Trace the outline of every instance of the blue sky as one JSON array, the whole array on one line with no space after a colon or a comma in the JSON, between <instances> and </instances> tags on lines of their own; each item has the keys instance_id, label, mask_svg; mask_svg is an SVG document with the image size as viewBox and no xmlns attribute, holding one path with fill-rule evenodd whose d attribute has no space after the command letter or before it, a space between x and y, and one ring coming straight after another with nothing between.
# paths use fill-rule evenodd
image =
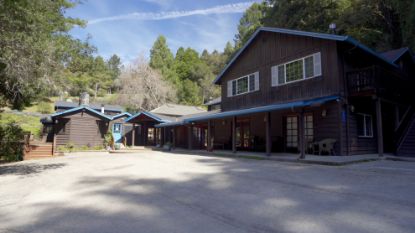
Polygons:
<instances>
[{"instance_id":1,"label":"blue sky","mask_svg":"<svg viewBox=\"0 0 415 233\"><path fill-rule=\"evenodd\" d=\"M88 21L86 28L75 28L70 32L75 38L85 39L89 33L92 37L91 43L98 48L98 54L108 59L113 53L120 56L124 65L141 55L148 57L150 48L157 37L162 34L166 37L169 46L174 54L180 46L193 48L200 52L206 49L211 52L216 49L222 51L227 41L232 41L237 31L237 25L245 9L249 7L253 2L252 0L133 0L87 0L74 8L67 11L65 15L83 19Z\"/></svg>"}]
</instances>

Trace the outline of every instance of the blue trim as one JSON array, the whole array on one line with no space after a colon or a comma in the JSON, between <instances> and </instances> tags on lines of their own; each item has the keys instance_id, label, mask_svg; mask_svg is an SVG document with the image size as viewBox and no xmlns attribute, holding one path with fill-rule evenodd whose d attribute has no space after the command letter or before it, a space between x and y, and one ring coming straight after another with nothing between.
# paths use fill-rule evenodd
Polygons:
<instances>
[{"instance_id":1,"label":"blue trim","mask_svg":"<svg viewBox=\"0 0 415 233\"><path fill-rule=\"evenodd\" d=\"M327 97L322 97L314 99L301 101L277 104L264 106L246 109L229 111L221 112L199 117L187 118L180 122L175 122L164 124L159 124L155 127L162 127L182 125L187 124L198 121L202 121L212 119L217 119L238 116L252 114L272 111L305 107L324 103L340 99L340 96L325 96Z\"/></svg>"},{"instance_id":2,"label":"blue trim","mask_svg":"<svg viewBox=\"0 0 415 233\"><path fill-rule=\"evenodd\" d=\"M112 116L112 120L114 120L123 116L128 115L126 116L130 117L133 115L127 112L123 112L125 113L122 113Z\"/></svg>"},{"instance_id":3,"label":"blue trim","mask_svg":"<svg viewBox=\"0 0 415 233\"><path fill-rule=\"evenodd\" d=\"M141 115L142 114L143 114L155 120L163 123L167 122L171 122L170 121L161 119L161 118L149 112L148 112L143 111L139 112L131 116L124 121L127 122L128 122L137 117Z\"/></svg>"},{"instance_id":4,"label":"blue trim","mask_svg":"<svg viewBox=\"0 0 415 233\"><path fill-rule=\"evenodd\" d=\"M57 117L59 116L68 114L74 112L82 110L86 110L104 118L110 121L112 120L112 117L110 117L89 107L87 106L80 106L75 108L74 108L64 111L55 113L51 115L52 118Z\"/></svg>"},{"instance_id":5,"label":"blue trim","mask_svg":"<svg viewBox=\"0 0 415 233\"><path fill-rule=\"evenodd\" d=\"M236 60L241 54L253 41L259 33L263 31L268 32L273 32L292 35L301 36L311 37L315 38L331 40L343 42L347 42L378 58L387 63L397 68L397 65L388 60L380 54L376 52L368 47L362 44L353 38L349 36L345 36L337 35L322 33L310 32L302 31L287 29L280 28L260 27L255 32L245 44L235 55L216 78L213 82L213 84L217 84L224 74L229 68Z\"/></svg>"}]
</instances>

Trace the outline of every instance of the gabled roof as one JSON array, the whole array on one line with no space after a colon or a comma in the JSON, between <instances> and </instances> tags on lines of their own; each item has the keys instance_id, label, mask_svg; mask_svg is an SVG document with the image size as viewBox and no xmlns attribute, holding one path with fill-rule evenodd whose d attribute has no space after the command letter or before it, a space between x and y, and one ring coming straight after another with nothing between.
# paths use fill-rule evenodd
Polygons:
<instances>
[{"instance_id":1,"label":"gabled roof","mask_svg":"<svg viewBox=\"0 0 415 233\"><path fill-rule=\"evenodd\" d=\"M79 107L79 104L75 102L60 101L56 101L55 104L55 108L74 108ZM121 106L117 105L112 105L104 104L104 107L106 111L118 112L122 112L123 110L123 108ZM102 104L96 103L92 103L94 104L89 104L88 107L100 111Z\"/></svg>"},{"instance_id":2,"label":"gabled roof","mask_svg":"<svg viewBox=\"0 0 415 233\"><path fill-rule=\"evenodd\" d=\"M84 110L94 114L104 119L111 121L112 119L112 117L110 116L108 116L87 106L81 105L83 106L81 106L63 111L62 112L58 112L51 115L52 118L59 117L65 115L69 115L72 113L76 113L76 112Z\"/></svg>"},{"instance_id":3,"label":"gabled roof","mask_svg":"<svg viewBox=\"0 0 415 233\"><path fill-rule=\"evenodd\" d=\"M130 117L133 115L127 112L124 112L113 116L112 115L112 120L114 120L125 116Z\"/></svg>"},{"instance_id":4,"label":"gabled roof","mask_svg":"<svg viewBox=\"0 0 415 233\"><path fill-rule=\"evenodd\" d=\"M131 116L126 119L125 118L125 122L129 122L134 119L142 115L144 115L153 119L161 123L168 122L170 122L170 118L168 117L161 116L157 114L154 114L150 112L141 111Z\"/></svg>"},{"instance_id":5,"label":"gabled roof","mask_svg":"<svg viewBox=\"0 0 415 233\"><path fill-rule=\"evenodd\" d=\"M204 121L212 119L220 119L237 116L238 116L274 111L288 109L305 107L312 106L325 103L327 102L336 100L340 98L339 96L327 96L308 100L304 100L285 103L267 105L265 106L256 107L244 109L228 111L221 112L220 110L216 111L208 112L207 113L194 116L185 116L176 122L172 122L164 123L156 125L156 127L166 127L182 125L194 122L200 121Z\"/></svg>"},{"instance_id":6,"label":"gabled roof","mask_svg":"<svg viewBox=\"0 0 415 233\"><path fill-rule=\"evenodd\" d=\"M254 40L260 32L272 32L291 35L309 37L321 39L330 40L348 43L359 48L365 52L395 67L398 67L394 63L390 61L377 52L362 44L353 38L349 36L336 35L332 34L311 32L279 28L261 27L260 26L245 44L235 55L213 82L214 84L218 84L219 81L226 72L233 64L244 51Z\"/></svg>"},{"instance_id":7,"label":"gabled roof","mask_svg":"<svg viewBox=\"0 0 415 233\"><path fill-rule=\"evenodd\" d=\"M162 115L177 116L181 116L198 113L205 112L207 111L197 106L191 106L174 104L167 103L169 104L164 104L159 107L154 109L149 112Z\"/></svg>"},{"instance_id":8,"label":"gabled roof","mask_svg":"<svg viewBox=\"0 0 415 233\"><path fill-rule=\"evenodd\" d=\"M387 51L383 52L382 54L385 58L394 63L398 60L404 55L407 53L413 58L411 50L407 47L403 47L403 48Z\"/></svg>"}]
</instances>

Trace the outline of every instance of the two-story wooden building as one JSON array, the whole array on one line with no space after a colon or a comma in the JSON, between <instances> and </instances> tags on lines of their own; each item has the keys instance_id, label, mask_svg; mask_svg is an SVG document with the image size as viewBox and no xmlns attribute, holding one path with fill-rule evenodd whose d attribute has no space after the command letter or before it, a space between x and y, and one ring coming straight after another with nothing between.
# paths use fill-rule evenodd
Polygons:
<instances>
[{"instance_id":1,"label":"two-story wooden building","mask_svg":"<svg viewBox=\"0 0 415 233\"><path fill-rule=\"evenodd\" d=\"M397 153L399 155L415 155L415 136L414 99L415 93L410 89L414 87L414 56L408 48L379 53L369 48L348 36L344 36L275 28L260 28L238 52L213 82L222 87L220 106L214 110L192 116L185 116L176 121L166 122L156 125L165 132L164 142L171 142L174 147L183 147L191 149L228 150L235 152L240 150L264 152L268 154L280 152L290 152L303 154L316 153L340 155Z\"/></svg>"}]
</instances>

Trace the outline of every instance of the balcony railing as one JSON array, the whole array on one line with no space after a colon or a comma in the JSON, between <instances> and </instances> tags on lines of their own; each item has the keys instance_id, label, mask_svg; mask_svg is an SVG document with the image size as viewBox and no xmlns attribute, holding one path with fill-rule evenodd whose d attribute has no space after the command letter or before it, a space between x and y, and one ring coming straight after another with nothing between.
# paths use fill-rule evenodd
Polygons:
<instances>
[{"instance_id":1,"label":"balcony railing","mask_svg":"<svg viewBox=\"0 0 415 233\"><path fill-rule=\"evenodd\" d=\"M390 93L398 91L403 88L405 88L406 83L405 77L397 72L389 70L379 66L370 67L352 71L346 73L348 89L350 94L368 93L372 94L382 92L390 92Z\"/></svg>"},{"instance_id":2,"label":"balcony railing","mask_svg":"<svg viewBox=\"0 0 415 233\"><path fill-rule=\"evenodd\" d=\"M376 86L375 78L376 68L374 67L370 67L368 68L361 69L354 71L348 72L347 75L347 80L349 92L353 93L360 92L375 91L375 84Z\"/></svg>"}]
</instances>

